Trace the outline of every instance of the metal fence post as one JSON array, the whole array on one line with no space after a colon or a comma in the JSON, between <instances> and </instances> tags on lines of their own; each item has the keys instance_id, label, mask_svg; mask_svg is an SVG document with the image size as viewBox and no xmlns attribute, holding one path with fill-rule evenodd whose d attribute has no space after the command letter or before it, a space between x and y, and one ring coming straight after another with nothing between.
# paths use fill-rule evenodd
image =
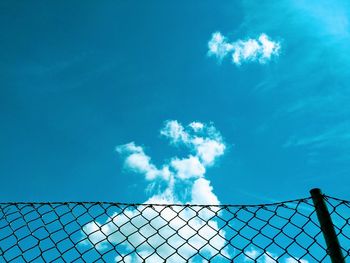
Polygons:
<instances>
[{"instance_id":1,"label":"metal fence post","mask_svg":"<svg viewBox=\"0 0 350 263\"><path fill-rule=\"evenodd\" d=\"M335 231L334 226L321 190L316 188L310 191L320 225L327 247L327 252L331 259L332 263L345 263L344 256L343 258L342 252L338 238Z\"/></svg>"}]
</instances>

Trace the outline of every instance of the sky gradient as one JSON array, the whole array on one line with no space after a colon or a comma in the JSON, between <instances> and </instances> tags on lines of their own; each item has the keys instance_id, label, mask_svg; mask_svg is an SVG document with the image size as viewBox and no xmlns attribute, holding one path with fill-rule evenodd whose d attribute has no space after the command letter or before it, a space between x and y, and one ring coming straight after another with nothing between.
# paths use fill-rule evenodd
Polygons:
<instances>
[{"instance_id":1,"label":"sky gradient","mask_svg":"<svg viewBox=\"0 0 350 263\"><path fill-rule=\"evenodd\" d=\"M187 156L190 152L180 147L172 147L160 132L167 120L175 120L185 125L195 122L212 124L221 135L226 147L224 152L214 164L207 168L206 175L221 203L264 203L306 197L310 188L319 187L327 194L350 200L350 105L349 100L350 30L349 26L350 6L347 1L271 1L257 4L253 1L213 1L196 2L126 1L81 2L69 1L52 2L0 1L1 48L0 76L0 172L1 182L0 201L79 201L86 200L143 203L149 196L146 190L148 184L144 177L125 167L124 160L116 150L117 146L133 142L141 146L157 167L177 156ZM262 63L258 52L257 58L238 64L233 62L229 55L222 59L210 54L208 44L215 32L220 32L229 42L256 40L263 34L280 45L278 52Z\"/></svg>"}]
</instances>

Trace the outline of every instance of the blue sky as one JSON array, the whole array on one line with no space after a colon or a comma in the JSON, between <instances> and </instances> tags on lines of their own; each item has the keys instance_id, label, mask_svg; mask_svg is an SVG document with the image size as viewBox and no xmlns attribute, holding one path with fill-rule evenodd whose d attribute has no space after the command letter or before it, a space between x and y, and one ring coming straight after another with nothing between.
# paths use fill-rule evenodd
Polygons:
<instances>
[{"instance_id":1,"label":"blue sky","mask_svg":"<svg viewBox=\"0 0 350 263\"><path fill-rule=\"evenodd\" d=\"M176 156L185 157L190 153L182 147L174 147L159 133L167 120L176 120L184 125L194 122L211 123L221 135L226 147L225 152L207 169L205 174L221 203L258 203L306 197L310 188L319 187L329 195L349 199L350 123L349 88L349 24L350 6L347 1L309 1L270 1L258 4L254 1L208 1L200 3L184 1L170 2L152 1L142 2L110 1L81 3L64 1L58 3L1 1L0 6L1 47L0 76L0 172L2 187L0 194L0 201L43 201L100 200L122 202L144 202L149 196L146 190L148 183L142 175L125 167L125 159L116 152L116 147L132 142L142 147L155 166L160 167ZM240 40L257 39L263 33L280 44L279 53L264 63L253 61L236 65L228 56L220 61L214 56L208 56L208 44L214 32L221 32L230 43Z\"/></svg>"}]
</instances>

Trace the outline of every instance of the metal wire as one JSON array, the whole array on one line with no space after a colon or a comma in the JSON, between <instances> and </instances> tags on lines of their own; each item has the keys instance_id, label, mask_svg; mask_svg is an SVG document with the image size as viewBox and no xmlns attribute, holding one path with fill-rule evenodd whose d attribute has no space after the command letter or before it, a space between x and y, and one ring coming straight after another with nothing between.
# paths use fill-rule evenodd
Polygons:
<instances>
[{"instance_id":1,"label":"metal wire","mask_svg":"<svg viewBox=\"0 0 350 263\"><path fill-rule=\"evenodd\" d=\"M326 247L311 198L295 200L271 204L251 205L192 205L170 204L132 204L105 202L0 203L0 262L168 262L261 262L265 263L276 262L330 262ZM345 260L350 256L350 202L326 196L325 198L340 242Z\"/></svg>"}]
</instances>

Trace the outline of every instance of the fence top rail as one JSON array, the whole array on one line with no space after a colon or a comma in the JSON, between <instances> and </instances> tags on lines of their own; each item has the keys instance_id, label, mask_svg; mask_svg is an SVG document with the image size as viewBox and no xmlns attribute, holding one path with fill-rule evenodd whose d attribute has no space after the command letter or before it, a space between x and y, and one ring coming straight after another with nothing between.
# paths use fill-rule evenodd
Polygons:
<instances>
[{"instance_id":1,"label":"fence top rail","mask_svg":"<svg viewBox=\"0 0 350 263\"><path fill-rule=\"evenodd\" d=\"M306 202L311 201L312 197L308 197L304 198L294 199L290 200L273 202L269 203L251 204L221 204L217 205L213 204L195 204L187 203L183 204L179 203L130 203L124 202L102 201L32 201L34 202L28 201L18 201L0 202L0 206L17 205L56 205L79 204L89 204L93 205L98 204L104 205L125 206L162 206L167 207L171 206L188 207L244 207L254 207L271 206L282 205L287 203ZM344 203L350 203L350 200L346 200L334 197L325 194L321 194L324 198L333 200Z\"/></svg>"},{"instance_id":2,"label":"fence top rail","mask_svg":"<svg viewBox=\"0 0 350 263\"><path fill-rule=\"evenodd\" d=\"M64 201L42 202L0 202L0 206L19 205L70 205L68 204L77 205L82 204L99 205L124 206L147 206L151 207L151 206L174 207L216 207L220 208L231 207L259 207L274 206L283 205L289 203L295 203L306 202L311 201L311 197L306 197L308 198L303 198L291 200L277 202L256 204L221 204L217 205L211 204L194 204L188 203L184 204L178 203L130 203L119 202L99 201ZM346 202L348 201L332 198L337 200Z\"/></svg>"},{"instance_id":3,"label":"fence top rail","mask_svg":"<svg viewBox=\"0 0 350 263\"><path fill-rule=\"evenodd\" d=\"M329 199L337 201L343 203L350 203L350 200L346 200L330 196L329 196L325 194L322 195L327 199Z\"/></svg>"}]
</instances>

